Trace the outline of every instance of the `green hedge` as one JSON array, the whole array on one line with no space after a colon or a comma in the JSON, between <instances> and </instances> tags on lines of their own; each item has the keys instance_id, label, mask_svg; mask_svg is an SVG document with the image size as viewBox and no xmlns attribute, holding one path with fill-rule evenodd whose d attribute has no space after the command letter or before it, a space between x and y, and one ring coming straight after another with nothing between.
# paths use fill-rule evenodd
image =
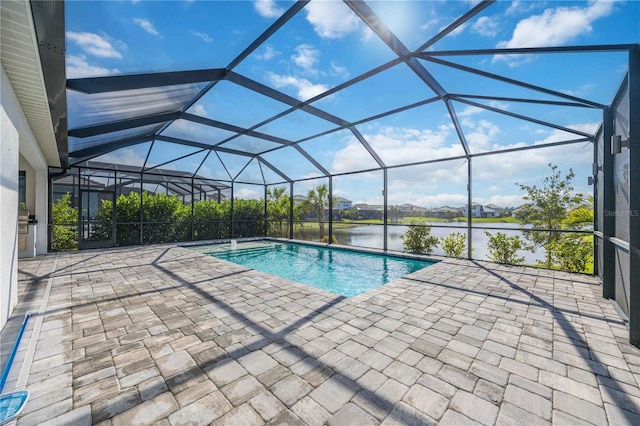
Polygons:
<instances>
[{"instance_id":1,"label":"green hedge","mask_svg":"<svg viewBox=\"0 0 640 426\"><path fill-rule=\"evenodd\" d=\"M206 240L232 237L231 228L231 200L225 200L219 203L214 200L206 200L198 201L193 204L193 225L192 224L192 205L183 203L177 196L169 196L165 194L152 194L145 192L142 195L142 209L143 243L160 243L186 241L191 240L192 225L193 227L193 240ZM132 192L128 195L120 195L116 200L117 245L127 245L138 244L140 240L141 199L139 193ZM265 224L264 215L264 202L260 200L247 200L237 199L233 201L234 219L234 228L233 237L248 237L264 235ZM111 239L112 225L112 201L102 201L97 217L103 225L98 228L97 234L104 239Z\"/></svg>"},{"instance_id":2,"label":"green hedge","mask_svg":"<svg viewBox=\"0 0 640 426\"><path fill-rule=\"evenodd\" d=\"M52 204L52 220L51 239L50 246L52 251L61 251L78 250L77 235L78 210L71 206L71 195L67 192L63 197Z\"/></svg>"}]
</instances>

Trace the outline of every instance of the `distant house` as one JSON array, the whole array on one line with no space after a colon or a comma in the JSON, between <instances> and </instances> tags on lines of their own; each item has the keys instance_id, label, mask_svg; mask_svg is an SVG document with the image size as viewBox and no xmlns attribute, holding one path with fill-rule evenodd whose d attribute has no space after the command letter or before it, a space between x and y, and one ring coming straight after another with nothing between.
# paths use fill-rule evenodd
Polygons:
<instances>
[{"instance_id":1,"label":"distant house","mask_svg":"<svg viewBox=\"0 0 640 426\"><path fill-rule=\"evenodd\" d=\"M431 217L446 218L450 219L455 217L464 216L464 213L461 208L456 208L448 206L444 206L434 209L432 209L432 213Z\"/></svg>"},{"instance_id":2,"label":"distant house","mask_svg":"<svg viewBox=\"0 0 640 426\"><path fill-rule=\"evenodd\" d=\"M333 208L335 210L342 210L352 208L352 201L342 197L333 197L334 201ZM293 197L294 201L294 205L301 204L308 200L308 197L303 195L298 194Z\"/></svg>"},{"instance_id":3,"label":"distant house","mask_svg":"<svg viewBox=\"0 0 640 426\"><path fill-rule=\"evenodd\" d=\"M334 197L334 200L333 209L339 211L352 208L352 201L342 197Z\"/></svg>"},{"instance_id":4,"label":"distant house","mask_svg":"<svg viewBox=\"0 0 640 426\"><path fill-rule=\"evenodd\" d=\"M500 216L500 209L494 209L487 206L483 206L482 216L480 217L489 218L496 218Z\"/></svg>"},{"instance_id":5,"label":"distant house","mask_svg":"<svg viewBox=\"0 0 640 426\"><path fill-rule=\"evenodd\" d=\"M333 218L337 219L341 218L339 212L353 208L352 201L342 197L333 197ZM309 197L299 194L294 196L294 205L299 205L307 201ZM317 217L314 211L310 211L306 213L305 219L313 219ZM325 209L325 217L328 217L328 209Z\"/></svg>"},{"instance_id":6,"label":"distant house","mask_svg":"<svg viewBox=\"0 0 640 426\"><path fill-rule=\"evenodd\" d=\"M482 217L483 206L480 204L476 203L472 203L471 210L471 217L474 218L478 218ZM464 215L466 218L468 209L468 205L465 205L464 210Z\"/></svg>"},{"instance_id":7,"label":"distant house","mask_svg":"<svg viewBox=\"0 0 640 426\"><path fill-rule=\"evenodd\" d=\"M399 217L403 217L410 216L414 217L423 216L428 216L429 209L419 206L407 203L399 205L396 206L400 213Z\"/></svg>"},{"instance_id":8,"label":"distant house","mask_svg":"<svg viewBox=\"0 0 640 426\"><path fill-rule=\"evenodd\" d=\"M484 206L478 203L472 203L471 212L471 218L495 218L500 217L500 212L501 208L497 206L492 204ZM466 216L467 206L465 206L463 215Z\"/></svg>"},{"instance_id":9,"label":"distant house","mask_svg":"<svg viewBox=\"0 0 640 426\"><path fill-rule=\"evenodd\" d=\"M384 207L381 205L370 205L362 203L360 204L356 204L352 207L355 207L358 215L358 219L382 219L383 215Z\"/></svg>"},{"instance_id":10,"label":"distant house","mask_svg":"<svg viewBox=\"0 0 640 426\"><path fill-rule=\"evenodd\" d=\"M406 203L397 206L403 214L404 213L409 213L413 211L416 206Z\"/></svg>"}]
</instances>

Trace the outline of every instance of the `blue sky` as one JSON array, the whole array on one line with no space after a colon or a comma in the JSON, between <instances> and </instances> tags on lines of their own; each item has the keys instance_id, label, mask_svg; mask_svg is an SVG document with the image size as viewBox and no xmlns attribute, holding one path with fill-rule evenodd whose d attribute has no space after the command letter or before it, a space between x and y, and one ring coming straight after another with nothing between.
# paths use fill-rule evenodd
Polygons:
<instances>
[{"instance_id":1,"label":"blue sky","mask_svg":"<svg viewBox=\"0 0 640 426\"><path fill-rule=\"evenodd\" d=\"M133 73L225 67L250 43L294 3L286 1L67 1L67 78ZM343 2L314 0L235 68L236 72L300 100L307 100L397 57ZM464 25L429 47L428 51L487 48L634 43L640 42L640 1L499 1L484 10ZM626 53L577 53L573 54L446 57L442 59L605 104L610 102L626 70ZM443 102L437 102L355 126L387 166L463 155L462 147ZM589 191L586 181L591 170L592 154L590 143L582 143L506 155L478 157L473 160L474 201L512 207L522 202L516 183L534 184L542 182L549 161L576 172L575 190ZM403 62L371 78L312 103L316 107L352 123L435 95ZM522 121L454 100L453 105L472 153L576 139L577 135L535 123ZM389 170L389 203L408 203L432 207L444 205L462 206L466 203L467 161L459 160ZM476 4L469 1L386 1L369 3L371 8L410 51L416 49ZM70 127L122 119L117 110L126 103L128 113L144 115L178 108L203 85L154 90L96 96L69 93ZM289 108L284 104L223 80L197 102L188 112L248 128ZM332 173L366 170L377 164L351 132L344 130L300 143L301 147ZM449 93L522 97L544 100L557 98L422 60L419 60ZM207 155L203 152L161 167L197 171L202 175L223 180L244 170L238 180L280 180L279 176L254 161L245 168L246 159L228 154ZM563 127L591 133L597 128L602 113L596 109L476 100L485 105L555 123ZM294 112L255 130L291 140L301 140L337 126L303 112ZM334 178L334 193L357 202L382 203L382 171ZM294 179L320 176L319 171L290 146L264 154L264 158ZM206 143L216 143L228 137L231 133L179 119L163 132L164 136L184 137ZM198 150L165 142L155 143L146 163L156 165ZM97 160L141 165L147 155L149 142L106 154ZM278 147L275 143L245 136L222 145L228 148L262 152ZM235 195L247 197L262 197L262 189L243 184ZM304 193L310 186L327 181L319 180L297 184L295 193Z\"/></svg>"}]
</instances>

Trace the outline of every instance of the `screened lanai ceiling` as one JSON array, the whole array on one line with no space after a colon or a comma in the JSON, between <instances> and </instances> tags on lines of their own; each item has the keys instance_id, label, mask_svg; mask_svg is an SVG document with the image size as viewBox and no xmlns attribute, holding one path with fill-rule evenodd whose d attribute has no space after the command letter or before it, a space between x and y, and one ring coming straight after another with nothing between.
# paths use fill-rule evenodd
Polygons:
<instances>
[{"instance_id":1,"label":"screened lanai ceiling","mask_svg":"<svg viewBox=\"0 0 640 426\"><path fill-rule=\"evenodd\" d=\"M121 165L132 171L170 170L204 178L244 183L271 184L450 159L466 160L493 152L513 152L533 147L585 146L593 140L605 107L609 105L626 74L630 45L639 41L640 2L406 1L270 1L78 2L66 2L68 136L70 165Z\"/></svg>"}]
</instances>

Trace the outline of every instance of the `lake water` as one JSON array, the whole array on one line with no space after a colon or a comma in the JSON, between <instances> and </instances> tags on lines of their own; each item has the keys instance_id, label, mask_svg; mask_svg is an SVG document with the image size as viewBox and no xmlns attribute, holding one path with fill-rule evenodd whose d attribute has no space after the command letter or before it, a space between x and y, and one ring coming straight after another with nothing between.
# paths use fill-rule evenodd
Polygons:
<instances>
[{"instance_id":1,"label":"lake water","mask_svg":"<svg viewBox=\"0 0 640 426\"><path fill-rule=\"evenodd\" d=\"M366 224L355 224L350 228L337 228L332 231L339 244L352 246L383 249L384 240L384 225ZM487 247L488 239L483 230L474 228L472 235L473 258L488 260L488 251ZM403 241L401 237L407 230L409 226L401 225L388 225L387 245L389 250L404 251ZM431 227L431 235L438 237L445 237L453 232L460 232L467 236L467 223L447 223L451 228ZM503 230L489 230L490 233L503 232L510 236L517 235L524 238L519 225L511 223L489 223L486 225ZM318 241L317 231L295 228L295 238L313 241ZM517 254L525 257L525 263L532 264L537 260L544 258L544 249L538 249L536 253L522 251ZM441 247L434 248L433 254L444 255ZM442 225L442 221L437 223L425 223L429 225ZM324 231L328 233L328 223Z\"/></svg>"}]
</instances>

